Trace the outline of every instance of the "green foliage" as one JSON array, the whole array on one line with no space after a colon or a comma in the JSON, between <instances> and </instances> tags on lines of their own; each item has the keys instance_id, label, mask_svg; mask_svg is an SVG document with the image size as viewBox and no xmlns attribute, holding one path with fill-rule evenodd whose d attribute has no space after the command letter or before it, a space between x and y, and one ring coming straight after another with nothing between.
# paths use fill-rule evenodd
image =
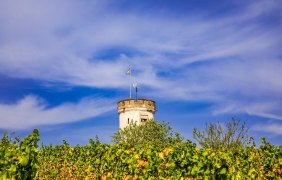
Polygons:
<instances>
[{"instance_id":1,"label":"green foliage","mask_svg":"<svg viewBox=\"0 0 282 180\"><path fill-rule=\"evenodd\" d=\"M5 133L0 143L0 179L32 179L36 177L38 166L37 159L38 161L38 147L37 143L39 140L39 132L35 129L32 134L28 136L21 141L17 137L14 141L12 138L9 138L7 133Z\"/></svg>"},{"instance_id":2,"label":"green foliage","mask_svg":"<svg viewBox=\"0 0 282 180\"><path fill-rule=\"evenodd\" d=\"M184 142L178 142L177 146L173 145L165 146L154 143L152 144L148 143L141 146L132 146L126 143L120 143L113 145L108 145L100 143L98 139L94 140L90 139L88 145L72 147L64 140L62 145L52 146L42 146L39 152L37 149L37 142L39 138L38 130L34 130L32 134L20 141L17 137L14 141L5 134L0 143L0 179L79 179L136 179L184 179L188 180L197 179L229 179L233 180L242 179L282 179L282 146L277 147L272 145L263 138L260 148L253 145L245 147L238 147L236 151L229 151L225 149L218 150L210 148L197 148L195 144L190 141Z\"/></svg>"},{"instance_id":3,"label":"green foliage","mask_svg":"<svg viewBox=\"0 0 282 180\"><path fill-rule=\"evenodd\" d=\"M126 144L132 146L137 146L141 145L141 146L149 144L153 145L157 145L163 147L173 145L175 145L183 141L183 137L181 137L179 133L173 131L171 127L167 124L169 123L154 121L156 120L151 120L139 125L135 124L137 123L132 123L128 126L123 129L119 129L112 137L112 141L116 144Z\"/></svg>"},{"instance_id":4,"label":"green foliage","mask_svg":"<svg viewBox=\"0 0 282 180\"><path fill-rule=\"evenodd\" d=\"M248 136L248 129L245 124L245 123L240 121L240 120L232 118L232 120L227 122L226 122L224 126L218 123L211 123L207 125L206 124L206 129L204 131L200 131L195 128L193 130L193 138L204 148L210 148L216 150L220 150L225 149L231 151L235 151L239 148L242 148L252 144L253 142L253 138Z\"/></svg>"},{"instance_id":5,"label":"green foliage","mask_svg":"<svg viewBox=\"0 0 282 180\"><path fill-rule=\"evenodd\" d=\"M178 146L161 147L157 145L148 145L133 147L126 144L107 145L91 140L89 144L83 147L79 146L74 147L70 147L66 142L62 145L53 147L51 146L43 146L41 152L39 160L40 162L40 168L38 174L38 179L133 179L226 179L281 179L282 173L282 147L276 147L264 141L262 146L258 147L252 146L245 148L239 148L237 152L227 151L218 151L211 149L198 148L191 141L178 143Z\"/></svg>"}]
</instances>

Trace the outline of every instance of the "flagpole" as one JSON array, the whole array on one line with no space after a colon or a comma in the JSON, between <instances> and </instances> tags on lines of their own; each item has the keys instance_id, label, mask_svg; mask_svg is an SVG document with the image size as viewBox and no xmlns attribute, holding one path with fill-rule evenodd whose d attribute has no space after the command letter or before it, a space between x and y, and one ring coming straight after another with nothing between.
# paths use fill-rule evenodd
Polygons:
<instances>
[{"instance_id":1,"label":"flagpole","mask_svg":"<svg viewBox=\"0 0 282 180\"><path fill-rule=\"evenodd\" d=\"M129 76L130 79L130 100L132 96L131 93L132 90L131 89L132 88L131 85L131 68L130 71L130 75L129 73L130 78Z\"/></svg>"}]
</instances>

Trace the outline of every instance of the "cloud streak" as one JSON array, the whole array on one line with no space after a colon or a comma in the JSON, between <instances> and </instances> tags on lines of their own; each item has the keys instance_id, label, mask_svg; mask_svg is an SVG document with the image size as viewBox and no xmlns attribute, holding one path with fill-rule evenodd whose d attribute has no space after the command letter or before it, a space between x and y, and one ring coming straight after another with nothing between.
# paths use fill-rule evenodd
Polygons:
<instances>
[{"instance_id":1,"label":"cloud streak","mask_svg":"<svg viewBox=\"0 0 282 180\"><path fill-rule=\"evenodd\" d=\"M135 69L134 77L138 80L143 88L148 90L146 95L175 100L212 101L215 105L213 110L214 114L229 113L234 111L277 119L281 119L282 114L276 107L282 107L282 80L281 48L282 42L281 8L278 1L242 2L244 4L230 13L209 18L206 13L198 12L189 13L185 16L173 17L159 15L153 16L153 12L138 13L133 10L126 12L120 9L113 8L113 1L94 2L84 1L48 1L40 3L32 0L24 2L0 2L0 32L0 73L17 78L29 78L47 81L59 81L75 86L86 86L104 88L112 88L127 89L125 71L129 64ZM36 99L30 97L22 101L36 104L33 109L31 104L24 108L37 112L47 112L54 118L57 111L62 112L72 108L79 109L80 105L66 105L53 110L46 110L38 104ZM113 58L96 58L97 54L106 53L108 49L121 49ZM23 107L22 103L18 102L17 107Z\"/></svg>"},{"instance_id":2,"label":"cloud streak","mask_svg":"<svg viewBox=\"0 0 282 180\"><path fill-rule=\"evenodd\" d=\"M41 125L50 125L73 122L84 119L95 117L112 110L115 108L113 100L97 99L89 98L85 98L81 100L77 103L65 103L51 108L47 108L46 102L38 97L30 95L13 104L0 104L0 115L1 113L0 122L1 120L0 128L5 129L23 129L40 126Z\"/></svg>"},{"instance_id":3,"label":"cloud streak","mask_svg":"<svg viewBox=\"0 0 282 180\"><path fill-rule=\"evenodd\" d=\"M282 125L280 124L275 123L272 123L268 124L259 124L255 125L251 128L252 130L262 132L269 133L277 135L282 135Z\"/></svg>"}]
</instances>

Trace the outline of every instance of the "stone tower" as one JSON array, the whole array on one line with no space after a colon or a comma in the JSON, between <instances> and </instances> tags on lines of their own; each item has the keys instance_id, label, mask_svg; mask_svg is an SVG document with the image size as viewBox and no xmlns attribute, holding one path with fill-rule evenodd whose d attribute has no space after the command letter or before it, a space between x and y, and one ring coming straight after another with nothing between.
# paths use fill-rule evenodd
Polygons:
<instances>
[{"instance_id":1,"label":"stone tower","mask_svg":"<svg viewBox=\"0 0 282 180\"><path fill-rule=\"evenodd\" d=\"M154 119L154 115L156 111L156 105L155 101L146 99L141 99L141 98L136 100L134 99L128 99L122 100L117 103L118 107L119 121L119 128L123 129L124 128L130 124L130 122L136 122L137 124L138 125L149 120Z\"/></svg>"}]
</instances>

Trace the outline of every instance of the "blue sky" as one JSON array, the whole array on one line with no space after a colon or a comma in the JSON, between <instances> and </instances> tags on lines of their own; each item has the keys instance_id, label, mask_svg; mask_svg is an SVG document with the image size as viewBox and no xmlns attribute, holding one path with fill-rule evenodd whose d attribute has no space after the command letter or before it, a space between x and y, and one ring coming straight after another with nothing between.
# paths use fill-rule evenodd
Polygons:
<instances>
[{"instance_id":1,"label":"blue sky","mask_svg":"<svg viewBox=\"0 0 282 180\"><path fill-rule=\"evenodd\" d=\"M73 145L86 143L97 134L102 142L111 143L110 137L118 128L117 101L129 97L129 79L126 75L127 67L131 66L133 70L132 77L140 86L139 97L156 100L158 111L155 116L156 120L169 122L172 127L188 139L192 139L192 128L204 129L206 123L228 120L234 117L244 120L250 129L250 133L258 142L260 137L266 137L268 141L276 145L282 144L282 13L281 0L238 0L234 1L188 0L166 0L144 1L124 0L117 1L111 0L82 0L14 1L2 0L0 4L0 132L14 132L22 137L31 132L33 128L39 128L42 141L46 144L59 144L64 138Z\"/></svg>"}]
</instances>

